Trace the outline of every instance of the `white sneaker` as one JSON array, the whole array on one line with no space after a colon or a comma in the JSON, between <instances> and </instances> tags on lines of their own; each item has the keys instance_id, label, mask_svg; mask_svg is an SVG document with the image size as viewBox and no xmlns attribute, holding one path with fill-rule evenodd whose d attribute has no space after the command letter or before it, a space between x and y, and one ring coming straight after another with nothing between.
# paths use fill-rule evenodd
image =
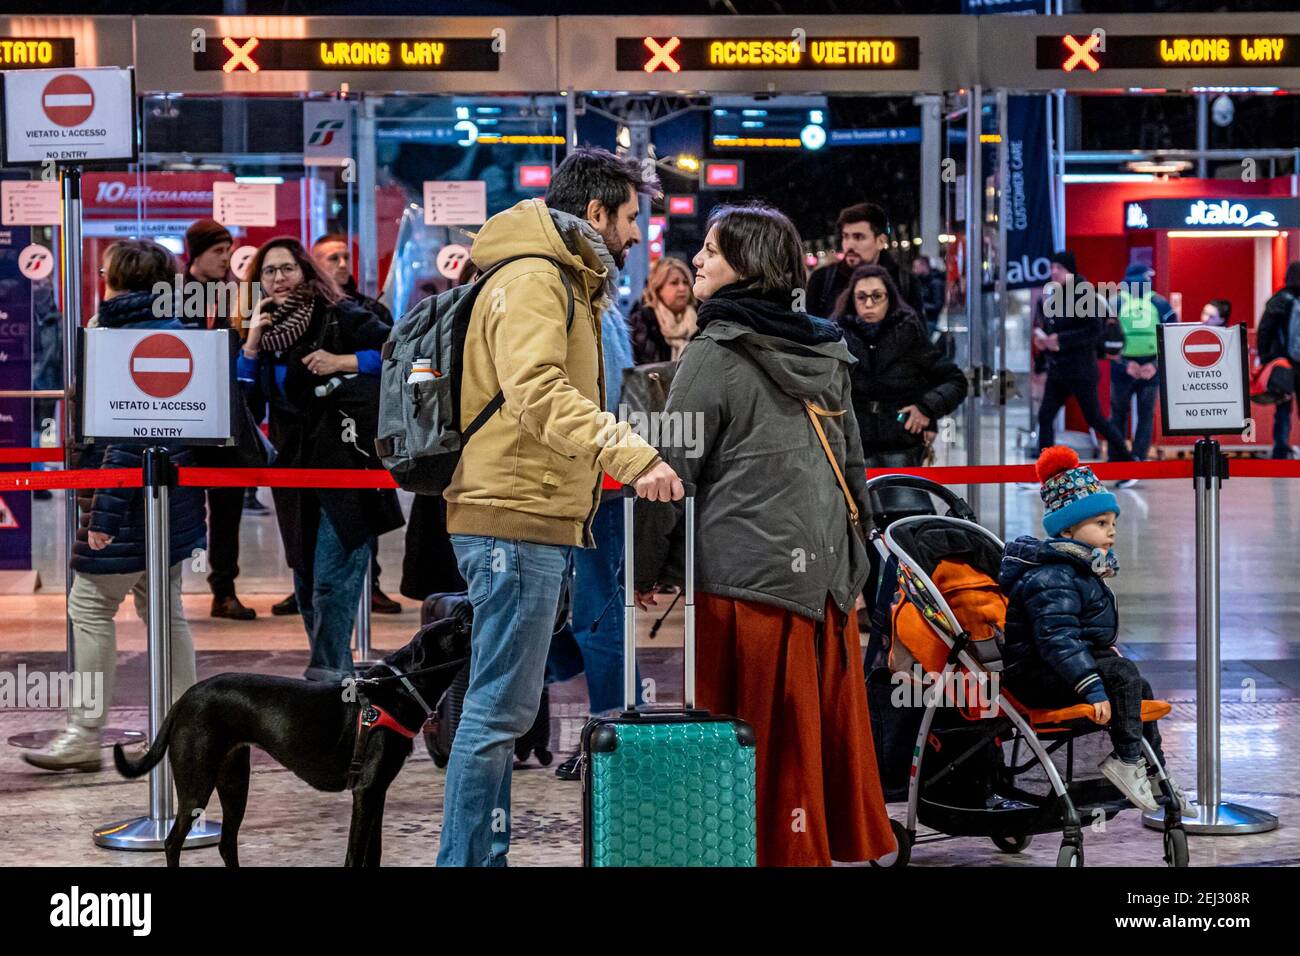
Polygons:
<instances>
[{"instance_id":1,"label":"white sneaker","mask_svg":"<svg viewBox=\"0 0 1300 956\"><path fill-rule=\"evenodd\" d=\"M99 771L102 766L102 742L100 733L71 724L46 746L38 750L24 751L21 756L26 763L41 769L57 771Z\"/></svg>"},{"instance_id":2,"label":"white sneaker","mask_svg":"<svg viewBox=\"0 0 1300 956\"><path fill-rule=\"evenodd\" d=\"M1115 483L1115 488L1119 490L1127 490L1135 487L1140 483L1138 478L1126 478Z\"/></svg>"},{"instance_id":3,"label":"white sneaker","mask_svg":"<svg viewBox=\"0 0 1300 956\"><path fill-rule=\"evenodd\" d=\"M1115 754L1111 754L1098 766L1104 776L1117 787L1132 804L1140 809L1151 811L1156 811L1159 807L1152 791L1151 784L1147 776L1147 765L1145 760L1140 758L1138 762L1130 764L1123 761Z\"/></svg>"}]
</instances>

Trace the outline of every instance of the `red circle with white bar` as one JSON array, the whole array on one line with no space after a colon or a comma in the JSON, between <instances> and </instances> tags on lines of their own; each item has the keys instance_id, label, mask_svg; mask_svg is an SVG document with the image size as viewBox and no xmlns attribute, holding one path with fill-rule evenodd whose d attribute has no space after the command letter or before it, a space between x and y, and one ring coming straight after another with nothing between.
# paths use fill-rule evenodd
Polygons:
<instances>
[{"instance_id":1,"label":"red circle with white bar","mask_svg":"<svg viewBox=\"0 0 1300 956\"><path fill-rule=\"evenodd\" d=\"M1199 368L1210 368L1219 362L1223 355L1223 344L1218 335L1211 331L1204 329L1199 329L1191 332L1183 339L1182 350L1184 358L1191 364Z\"/></svg>"},{"instance_id":2,"label":"red circle with white bar","mask_svg":"<svg viewBox=\"0 0 1300 956\"><path fill-rule=\"evenodd\" d=\"M75 74L62 74L53 78L45 87L42 94L42 108L47 118L57 125L65 127L76 127L86 122L94 112L95 100L94 91L86 80Z\"/></svg>"},{"instance_id":3,"label":"red circle with white bar","mask_svg":"<svg viewBox=\"0 0 1300 956\"><path fill-rule=\"evenodd\" d=\"M181 339L169 334L155 334L142 339L132 351L130 359L130 372L132 380L141 391L155 398L169 398L180 393L189 385L193 372L193 360L189 349Z\"/></svg>"}]
</instances>

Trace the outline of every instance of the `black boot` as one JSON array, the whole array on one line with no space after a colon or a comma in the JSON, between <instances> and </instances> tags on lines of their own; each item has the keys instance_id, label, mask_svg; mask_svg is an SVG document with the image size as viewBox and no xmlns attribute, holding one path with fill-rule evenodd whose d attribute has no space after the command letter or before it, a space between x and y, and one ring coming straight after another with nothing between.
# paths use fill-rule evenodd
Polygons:
<instances>
[{"instance_id":1,"label":"black boot","mask_svg":"<svg viewBox=\"0 0 1300 956\"><path fill-rule=\"evenodd\" d=\"M211 608L210 616L216 618L226 618L234 620L246 621L255 619L258 614L255 610L242 604L234 594L222 597L214 596Z\"/></svg>"},{"instance_id":2,"label":"black boot","mask_svg":"<svg viewBox=\"0 0 1300 956\"><path fill-rule=\"evenodd\" d=\"M298 602L295 594L290 594L288 597L277 603L272 606L272 613L277 616L296 615L300 613Z\"/></svg>"}]
</instances>

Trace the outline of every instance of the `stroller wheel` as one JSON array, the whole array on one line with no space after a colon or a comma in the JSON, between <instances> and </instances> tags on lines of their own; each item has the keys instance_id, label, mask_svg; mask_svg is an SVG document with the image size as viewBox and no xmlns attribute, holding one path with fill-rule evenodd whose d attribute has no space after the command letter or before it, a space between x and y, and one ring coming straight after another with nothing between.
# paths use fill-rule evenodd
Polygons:
<instances>
[{"instance_id":1,"label":"stroller wheel","mask_svg":"<svg viewBox=\"0 0 1300 956\"><path fill-rule=\"evenodd\" d=\"M1059 868L1083 867L1084 863L1083 850L1081 846L1076 846L1068 844L1062 844L1058 854L1056 865Z\"/></svg>"},{"instance_id":2,"label":"stroller wheel","mask_svg":"<svg viewBox=\"0 0 1300 956\"><path fill-rule=\"evenodd\" d=\"M1189 866L1189 857L1186 830L1179 826L1164 832L1164 860L1169 867L1183 868Z\"/></svg>"},{"instance_id":3,"label":"stroller wheel","mask_svg":"<svg viewBox=\"0 0 1300 956\"><path fill-rule=\"evenodd\" d=\"M870 866L878 868L902 868L907 866L910 860L911 839L903 824L896 820L891 819L890 826L896 840L898 849L895 853L886 855L878 860L870 861Z\"/></svg>"},{"instance_id":4,"label":"stroller wheel","mask_svg":"<svg viewBox=\"0 0 1300 956\"><path fill-rule=\"evenodd\" d=\"M1021 852L1032 843L1032 834L1014 836L995 836L990 839L1001 852L1009 854L1016 854Z\"/></svg>"}]
</instances>

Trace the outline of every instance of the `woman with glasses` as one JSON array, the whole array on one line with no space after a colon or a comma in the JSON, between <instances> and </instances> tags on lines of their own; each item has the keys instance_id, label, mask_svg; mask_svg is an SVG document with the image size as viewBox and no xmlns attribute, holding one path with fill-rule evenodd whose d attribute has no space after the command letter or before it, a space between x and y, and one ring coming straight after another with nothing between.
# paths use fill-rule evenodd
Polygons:
<instances>
[{"instance_id":1,"label":"woman with glasses","mask_svg":"<svg viewBox=\"0 0 1300 956\"><path fill-rule=\"evenodd\" d=\"M381 468L374 447L379 401L379 353L390 329L379 318L344 297L336 283L319 269L298 240L282 236L265 243L253 257L248 275L259 280L261 295L251 314L239 323L244 342L239 361L239 379L257 382L268 397L271 442L278 448L277 466L312 468ZM272 491L287 563L293 571L295 594L312 649L307 679L337 681L352 676L351 636L363 582L370 566L372 538L404 524L395 491L381 490L280 488Z\"/></svg>"},{"instance_id":2,"label":"woman with glasses","mask_svg":"<svg viewBox=\"0 0 1300 956\"><path fill-rule=\"evenodd\" d=\"M861 265L854 271L836 306L834 317L843 330L850 350L858 360L852 369L853 399L867 468L916 467L922 464L927 445L927 432L931 437L939 430L938 421L953 412L966 397L967 383L963 372L931 343L925 324L902 299L889 271L878 265ZM912 510L906 496L896 502L885 502L887 511Z\"/></svg>"}]
</instances>

